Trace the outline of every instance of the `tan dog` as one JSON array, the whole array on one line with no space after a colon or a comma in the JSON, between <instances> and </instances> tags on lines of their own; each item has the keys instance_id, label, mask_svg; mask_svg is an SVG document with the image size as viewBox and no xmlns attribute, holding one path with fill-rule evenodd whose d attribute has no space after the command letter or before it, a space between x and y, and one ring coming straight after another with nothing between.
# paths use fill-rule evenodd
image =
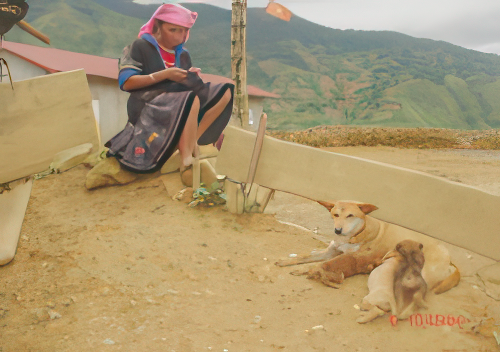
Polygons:
<instances>
[{"instance_id":1,"label":"tan dog","mask_svg":"<svg viewBox=\"0 0 500 352\"><path fill-rule=\"evenodd\" d=\"M422 276L430 289L435 293L442 293L457 285L460 280L460 274L458 270L451 262L448 250L436 240L425 235L374 218L366 215L378 208L374 205L349 201L319 202L331 212L334 223L336 234L350 238L348 243L338 244L332 242L328 248L322 251L314 252L310 255L283 260L275 263L279 266L284 266L323 261L321 265L308 271L309 278L318 279L325 284L334 287L348 277L356 274L369 272L382 263L383 257L390 251L394 249L399 242L406 239L411 239L423 244L423 251L425 258L425 264L422 270Z\"/></svg>"},{"instance_id":2,"label":"tan dog","mask_svg":"<svg viewBox=\"0 0 500 352\"><path fill-rule=\"evenodd\" d=\"M406 319L415 312L417 308L426 308L425 297L427 290L427 285L421 274L425 261L424 255L422 250L423 244L410 240L403 240L397 244L395 249L389 252L383 259L383 263L372 271L368 279L368 284L369 294L363 298L361 308L362 312L357 320L358 323L366 323L390 311L393 315L399 319Z\"/></svg>"}]
</instances>

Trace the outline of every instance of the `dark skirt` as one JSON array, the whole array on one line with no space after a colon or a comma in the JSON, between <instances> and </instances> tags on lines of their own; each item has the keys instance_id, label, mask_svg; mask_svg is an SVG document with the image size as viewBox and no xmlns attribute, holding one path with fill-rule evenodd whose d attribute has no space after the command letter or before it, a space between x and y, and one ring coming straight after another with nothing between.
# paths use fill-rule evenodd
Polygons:
<instances>
[{"instance_id":1,"label":"dark skirt","mask_svg":"<svg viewBox=\"0 0 500 352\"><path fill-rule=\"evenodd\" d=\"M230 84L221 84L201 83L198 79L196 86L179 85L176 89L171 83L168 87L168 91L162 87L155 89L136 91L131 93L127 106L129 121L123 130L104 145L109 148L107 157L116 157L120 164L127 170L139 173L150 173L158 171L170 157L176 149L194 100L197 95L200 101L200 111L198 122L202 119L204 113L220 101L228 89L233 93L234 85ZM224 110L198 140L198 145L204 145L215 143L228 123L232 112L232 98Z\"/></svg>"}]
</instances>

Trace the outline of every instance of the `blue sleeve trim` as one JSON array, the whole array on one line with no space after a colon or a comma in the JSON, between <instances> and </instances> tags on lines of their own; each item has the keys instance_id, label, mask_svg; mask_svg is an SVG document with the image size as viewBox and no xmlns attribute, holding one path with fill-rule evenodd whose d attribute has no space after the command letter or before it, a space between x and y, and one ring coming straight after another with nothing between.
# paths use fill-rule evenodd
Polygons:
<instances>
[{"instance_id":1,"label":"blue sleeve trim","mask_svg":"<svg viewBox=\"0 0 500 352\"><path fill-rule=\"evenodd\" d=\"M183 46L183 44L181 44L175 47L175 66L177 67L181 67L180 58L182 52L185 51L186 51Z\"/></svg>"},{"instance_id":2,"label":"blue sleeve trim","mask_svg":"<svg viewBox=\"0 0 500 352\"><path fill-rule=\"evenodd\" d=\"M134 75L140 74L141 73L137 70L130 68L126 68L122 70L121 70L119 74L118 80L119 86L121 90L124 90L123 87L124 84L128 79L129 78Z\"/></svg>"}]
</instances>

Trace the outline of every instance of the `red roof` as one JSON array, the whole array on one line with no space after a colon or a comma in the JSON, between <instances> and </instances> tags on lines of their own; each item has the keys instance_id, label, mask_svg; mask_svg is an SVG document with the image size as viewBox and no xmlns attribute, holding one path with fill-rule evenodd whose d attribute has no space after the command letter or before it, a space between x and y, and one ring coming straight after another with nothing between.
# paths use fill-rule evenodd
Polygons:
<instances>
[{"instance_id":1,"label":"red roof","mask_svg":"<svg viewBox=\"0 0 500 352\"><path fill-rule=\"evenodd\" d=\"M13 54L33 64L42 68L51 73L67 71L79 69L84 69L87 75L91 75L109 78L118 80L118 59L113 59L52 48L36 46L12 42L4 41L0 49L4 49ZM247 89L249 95L262 97L275 98L281 97L276 94L267 92L254 86L248 85ZM231 79L221 76L210 74L201 74L202 79L206 82L221 83L228 83L233 82Z\"/></svg>"},{"instance_id":2,"label":"red roof","mask_svg":"<svg viewBox=\"0 0 500 352\"><path fill-rule=\"evenodd\" d=\"M4 40L2 48L19 57L29 62L46 70L51 73L74 70L83 68L87 75L92 75L110 78L114 79L118 79L118 60L91 55L78 53L52 48L42 47L5 41Z\"/></svg>"}]
</instances>

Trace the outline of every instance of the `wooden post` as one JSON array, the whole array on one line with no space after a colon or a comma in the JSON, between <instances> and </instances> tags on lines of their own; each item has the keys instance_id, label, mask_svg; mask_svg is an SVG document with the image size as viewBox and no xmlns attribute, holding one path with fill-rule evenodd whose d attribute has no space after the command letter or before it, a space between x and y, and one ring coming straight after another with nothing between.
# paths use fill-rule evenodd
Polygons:
<instances>
[{"instance_id":1,"label":"wooden post","mask_svg":"<svg viewBox=\"0 0 500 352\"><path fill-rule=\"evenodd\" d=\"M235 89L233 111L233 117L239 119L243 128L248 130L249 126L249 112L247 88L246 50L246 18L247 0L232 0L232 18L231 41L231 58L232 78L235 83Z\"/></svg>"},{"instance_id":2,"label":"wooden post","mask_svg":"<svg viewBox=\"0 0 500 352\"><path fill-rule=\"evenodd\" d=\"M260 120L259 127L257 132L256 139L251 160L250 163L247 181L246 184L245 194L247 197L250 193L255 176L258 162L260 155L265 134L266 127L267 123L267 114L262 113Z\"/></svg>"},{"instance_id":3,"label":"wooden post","mask_svg":"<svg viewBox=\"0 0 500 352\"><path fill-rule=\"evenodd\" d=\"M28 33L32 35L43 42L49 45L50 45L50 38L44 34L40 32L23 20L22 20L15 24L19 27Z\"/></svg>"}]
</instances>

